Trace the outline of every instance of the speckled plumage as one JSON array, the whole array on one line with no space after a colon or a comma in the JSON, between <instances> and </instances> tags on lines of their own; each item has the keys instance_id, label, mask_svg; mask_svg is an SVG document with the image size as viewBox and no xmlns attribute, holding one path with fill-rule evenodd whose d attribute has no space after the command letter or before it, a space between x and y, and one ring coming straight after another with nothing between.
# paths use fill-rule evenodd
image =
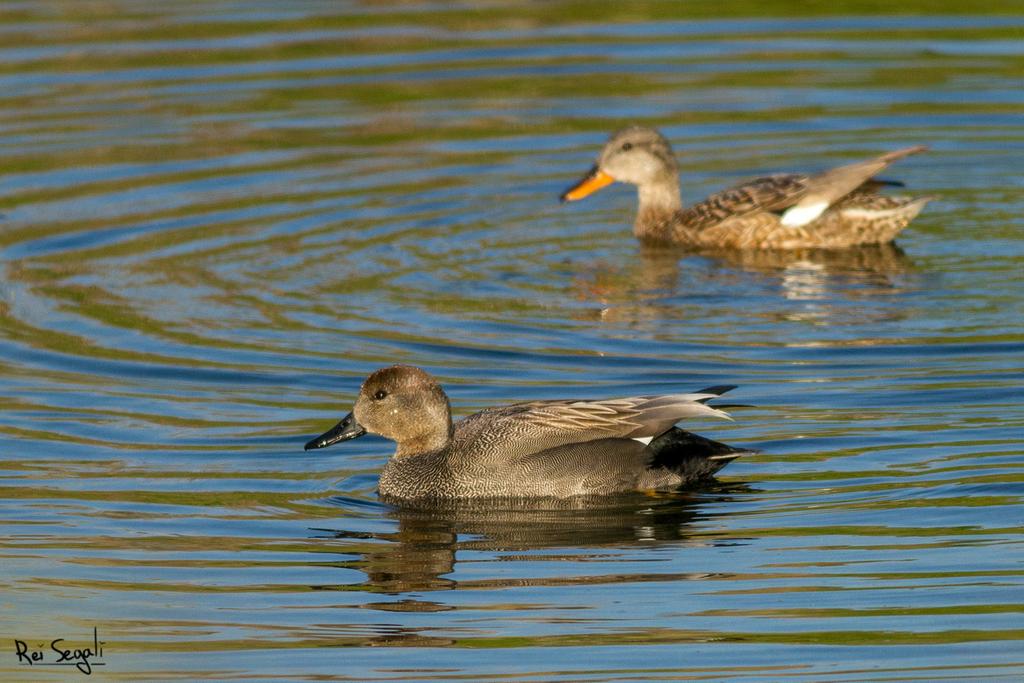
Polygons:
<instances>
[{"instance_id":1,"label":"speckled plumage","mask_svg":"<svg viewBox=\"0 0 1024 683\"><path fill-rule=\"evenodd\" d=\"M537 401L484 410L452 424L446 396L431 375L410 366L394 366L376 371L364 382L352 413L335 428L308 443L307 448L319 448L369 431L397 441L397 450L381 472L379 487L382 498L399 500L428 499L563 497L607 494L640 490L672 489L708 478L730 461L747 451L713 441L672 426L683 417L728 417L723 412L705 404L732 387L714 387L699 393L583 401ZM653 439L647 446L636 439Z\"/></svg>"},{"instance_id":2,"label":"speckled plumage","mask_svg":"<svg viewBox=\"0 0 1024 683\"><path fill-rule=\"evenodd\" d=\"M921 146L902 149L868 160L837 167L818 174L779 174L759 178L717 193L700 202L684 207L679 194L678 167L668 142L657 130L633 125L614 134L606 144L594 168L582 180L562 195L563 200L579 200L616 179L638 185L639 208L633 231L642 241L695 247L757 249L837 248L890 242L916 216L930 198L880 195L873 177L897 159L926 150Z\"/></svg>"}]
</instances>

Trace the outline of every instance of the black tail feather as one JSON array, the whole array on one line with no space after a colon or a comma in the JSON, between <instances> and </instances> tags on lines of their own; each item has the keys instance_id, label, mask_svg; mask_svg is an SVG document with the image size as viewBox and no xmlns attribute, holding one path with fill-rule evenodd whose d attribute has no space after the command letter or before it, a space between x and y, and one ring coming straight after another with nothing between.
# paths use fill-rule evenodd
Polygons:
<instances>
[{"instance_id":1,"label":"black tail feather","mask_svg":"<svg viewBox=\"0 0 1024 683\"><path fill-rule=\"evenodd\" d=\"M712 394L714 395L706 399L699 400L698 402L705 403L708 401L720 396L736 388L739 385L717 385L694 392L701 394Z\"/></svg>"},{"instance_id":2,"label":"black tail feather","mask_svg":"<svg viewBox=\"0 0 1024 683\"><path fill-rule=\"evenodd\" d=\"M678 473L688 480L693 480L709 477L733 460L745 454L757 452L751 449L734 447L675 427L650 442L648 447L652 454L650 467L655 469L664 468Z\"/></svg>"}]
</instances>

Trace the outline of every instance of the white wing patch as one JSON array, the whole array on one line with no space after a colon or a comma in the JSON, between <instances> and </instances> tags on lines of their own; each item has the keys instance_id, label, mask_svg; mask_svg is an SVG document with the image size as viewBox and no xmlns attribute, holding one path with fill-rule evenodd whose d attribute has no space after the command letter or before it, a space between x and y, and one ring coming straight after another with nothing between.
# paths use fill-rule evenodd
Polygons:
<instances>
[{"instance_id":1,"label":"white wing patch","mask_svg":"<svg viewBox=\"0 0 1024 683\"><path fill-rule=\"evenodd\" d=\"M634 440L639 442L645 445L645 446L650 444L654 437L652 436L648 436L646 437L634 437L633 441Z\"/></svg>"},{"instance_id":2,"label":"white wing patch","mask_svg":"<svg viewBox=\"0 0 1024 683\"><path fill-rule=\"evenodd\" d=\"M820 201L810 204L804 205L798 204L785 211L780 220L781 224L788 227L797 227L805 225L818 218L829 206L829 202L825 201Z\"/></svg>"}]
</instances>

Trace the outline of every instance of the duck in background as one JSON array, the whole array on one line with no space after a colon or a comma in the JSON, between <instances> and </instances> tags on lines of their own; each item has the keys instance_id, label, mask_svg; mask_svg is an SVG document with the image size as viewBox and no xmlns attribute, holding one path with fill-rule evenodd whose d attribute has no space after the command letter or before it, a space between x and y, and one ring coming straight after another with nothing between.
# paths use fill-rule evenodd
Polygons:
<instances>
[{"instance_id":1,"label":"duck in background","mask_svg":"<svg viewBox=\"0 0 1024 683\"><path fill-rule=\"evenodd\" d=\"M616 181L631 183L638 187L639 205L633 233L644 242L703 248L754 249L846 248L858 245L890 243L932 197L887 196L877 192L885 184L900 184L876 180L875 176L895 160L927 150L926 146L914 146L890 152L874 159L841 166L816 174L779 174L762 177L712 195L703 201L684 208L680 197L678 164L668 141L658 130L634 124L611 135L594 166L583 178L560 196L563 202L579 200Z\"/></svg>"}]
</instances>

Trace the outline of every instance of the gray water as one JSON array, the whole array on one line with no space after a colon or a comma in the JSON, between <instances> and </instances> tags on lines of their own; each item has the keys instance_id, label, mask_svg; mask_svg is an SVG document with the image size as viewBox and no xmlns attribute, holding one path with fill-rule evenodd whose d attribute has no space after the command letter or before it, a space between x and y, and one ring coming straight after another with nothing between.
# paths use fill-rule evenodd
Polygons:
<instances>
[{"instance_id":1,"label":"gray water","mask_svg":"<svg viewBox=\"0 0 1024 683\"><path fill-rule=\"evenodd\" d=\"M103 641L91 675L110 679L525 680L1020 680L1024 675L1024 193L1024 8L992 2L989 15L948 2L901 4L905 16L876 16L876 3L800 3L755 3L503 4L84 1L3 3L0 21L0 676L13 680L83 676L53 663L52 638L79 649ZM305 454L301 445L347 411L364 375L393 361L423 366L441 378L459 415L520 399L632 395L737 383L735 423L692 423L698 433L763 451L727 467L714 487L676 495L628 496L590 504L419 510L389 507L376 499L376 478L393 445L374 436ZM616 185L581 203L560 207L556 196L591 164L607 133L629 121L659 126L677 147L687 200L764 172L813 170L917 143L933 149L889 169L912 193L938 196L892 247L827 254L704 255L641 248L631 235L635 193ZM47 659L31 666L16 655L16 639Z\"/></svg>"}]
</instances>

